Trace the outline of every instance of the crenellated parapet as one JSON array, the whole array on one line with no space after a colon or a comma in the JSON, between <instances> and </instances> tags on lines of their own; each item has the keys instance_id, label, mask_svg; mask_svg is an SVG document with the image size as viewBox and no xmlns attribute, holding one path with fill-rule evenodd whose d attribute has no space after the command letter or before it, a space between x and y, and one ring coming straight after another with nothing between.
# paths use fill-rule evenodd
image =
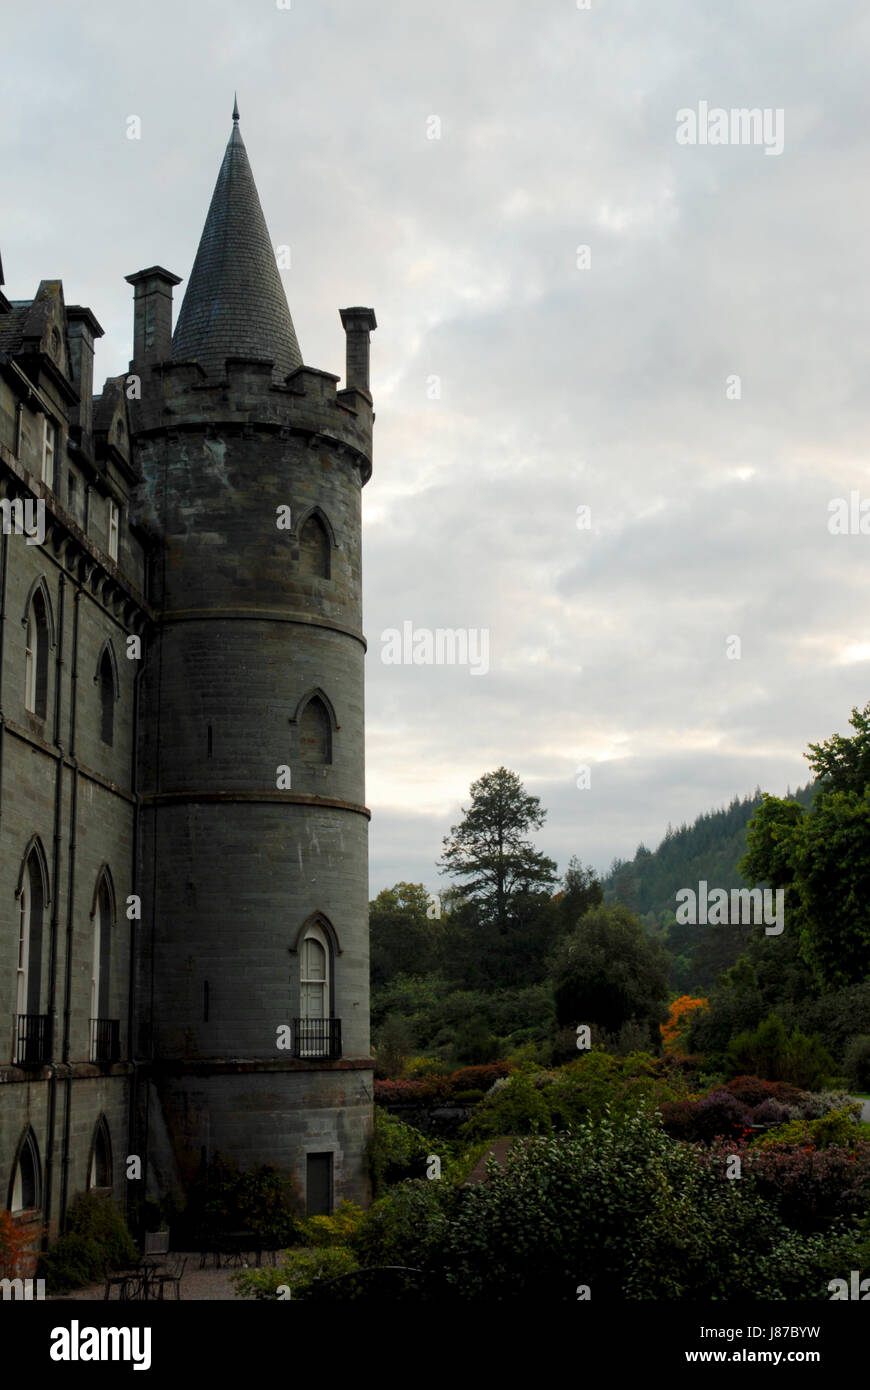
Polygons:
<instances>
[{"instance_id":1,"label":"crenellated parapet","mask_svg":"<svg viewBox=\"0 0 870 1390\"><path fill-rule=\"evenodd\" d=\"M291 434L323 438L360 470L363 484L371 475L373 409L369 392L358 387L339 389L337 375L307 366L298 367L281 386L272 383L272 362L258 359L231 358L226 361L226 378L218 383L208 378L196 361L173 361L158 363L146 369L141 382L141 399L130 400L131 426L138 442L171 431L210 430L243 432L246 427L271 430L287 438Z\"/></svg>"}]
</instances>

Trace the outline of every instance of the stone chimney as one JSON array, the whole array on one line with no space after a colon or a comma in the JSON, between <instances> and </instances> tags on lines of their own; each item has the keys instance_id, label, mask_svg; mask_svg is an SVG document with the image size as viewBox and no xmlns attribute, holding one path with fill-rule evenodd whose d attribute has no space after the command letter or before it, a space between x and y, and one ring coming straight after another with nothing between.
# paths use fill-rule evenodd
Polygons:
<instances>
[{"instance_id":1,"label":"stone chimney","mask_svg":"<svg viewBox=\"0 0 870 1390\"><path fill-rule=\"evenodd\" d=\"M369 364L370 348L370 332L376 329L377 325L374 310L370 308L354 307L340 310L341 320L346 332L346 375L345 388L349 390L355 389L363 391L370 395Z\"/></svg>"},{"instance_id":2,"label":"stone chimney","mask_svg":"<svg viewBox=\"0 0 870 1390\"><path fill-rule=\"evenodd\" d=\"M67 306L66 313L72 376L80 398L76 420L84 436L91 436L93 429L93 378L94 344L96 338L103 336L103 330L89 308L77 305Z\"/></svg>"},{"instance_id":3,"label":"stone chimney","mask_svg":"<svg viewBox=\"0 0 870 1390\"><path fill-rule=\"evenodd\" d=\"M172 289L182 279L159 266L154 266L125 277L126 281L134 286L134 352L131 367L141 369L172 358Z\"/></svg>"}]
</instances>

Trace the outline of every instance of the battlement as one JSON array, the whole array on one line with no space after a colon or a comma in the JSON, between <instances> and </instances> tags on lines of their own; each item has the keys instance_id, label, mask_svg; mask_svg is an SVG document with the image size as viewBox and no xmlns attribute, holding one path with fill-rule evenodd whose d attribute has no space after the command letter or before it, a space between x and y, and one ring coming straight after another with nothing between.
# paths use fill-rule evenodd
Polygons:
<instances>
[{"instance_id":1,"label":"battlement","mask_svg":"<svg viewBox=\"0 0 870 1390\"><path fill-rule=\"evenodd\" d=\"M260 358L235 357L226 359L226 372L222 381L207 376L198 362L189 359L155 363L137 379L142 398L130 400L131 432L139 440L177 431L272 429L282 434L299 433L333 442L358 457L365 481L370 476L373 414L370 394L361 388L337 389L338 375L303 365L294 370L281 385L272 382L273 362ZM127 378L128 388L135 373Z\"/></svg>"}]
</instances>

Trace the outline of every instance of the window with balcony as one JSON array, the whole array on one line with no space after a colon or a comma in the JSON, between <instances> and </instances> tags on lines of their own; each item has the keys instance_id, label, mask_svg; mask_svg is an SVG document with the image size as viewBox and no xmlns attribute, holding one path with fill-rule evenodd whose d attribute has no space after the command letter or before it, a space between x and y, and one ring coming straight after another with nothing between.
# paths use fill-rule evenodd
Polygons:
<instances>
[{"instance_id":1,"label":"window with balcony","mask_svg":"<svg viewBox=\"0 0 870 1390\"><path fill-rule=\"evenodd\" d=\"M318 1058L332 1060L341 1057L341 1021L333 1016L333 992L334 961L333 942L325 919L311 921L305 925L299 945L299 1016L295 1021L295 1056L302 1058Z\"/></svg>"},{"instance_id":2,"label":"window with balcony","mask_svg":"<svg viewBox=\"0 0 870 1390\"><path fill-rule=\"evenodd\" d=\"M49 1062L51 1041L48 1015L41 1014L44 917L48 900L46 863L44 853L38 840L34 840L25 858L20 875L18 889L18 924L16 962L16 1005L14 1061L19 1066L39 1066Z\"/></svg>"}]
</instances>

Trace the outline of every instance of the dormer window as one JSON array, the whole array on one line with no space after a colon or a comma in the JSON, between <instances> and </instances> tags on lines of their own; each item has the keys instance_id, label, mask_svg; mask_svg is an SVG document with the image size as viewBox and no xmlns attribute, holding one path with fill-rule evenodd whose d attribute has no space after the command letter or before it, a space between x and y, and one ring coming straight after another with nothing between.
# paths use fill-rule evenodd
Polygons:
<instances>
[{"instance_id":1,"label":"dormer window","mask_svg":"<svg viewBox=\"0 0 870 1390\"><path fill-rule=\"evenodd\" d=\"M107 501L107 532L108 542L107 546L109 557L117 563L118 557L119 533L119 510L115 502L110 497Z\"/></svg>"},{"instance_id":2,"label":"dormer window","mask_svg":"<svg viewBox=\"0 0 870 1390\"><path fill-rule=\"evenodd\" d=\"M56 428L53 422L46 415L43 419L42 475L42 479L49 488L54 488L55 462Z\"/></svg>"}]
</instances>

